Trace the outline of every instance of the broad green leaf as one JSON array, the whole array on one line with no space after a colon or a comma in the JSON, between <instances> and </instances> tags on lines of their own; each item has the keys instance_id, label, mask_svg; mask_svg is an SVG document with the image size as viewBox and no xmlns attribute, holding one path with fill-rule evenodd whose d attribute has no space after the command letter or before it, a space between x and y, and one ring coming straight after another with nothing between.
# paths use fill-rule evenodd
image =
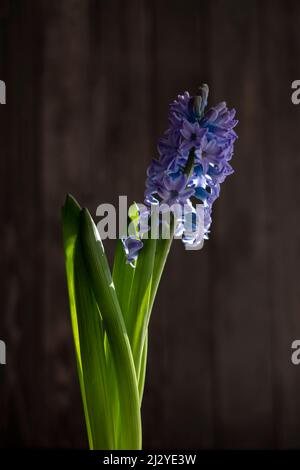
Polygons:
<instances>
[{"instance_id":1,"label":"broad green leaf","mask_svg":"<svg viewBox=\"0 0 300 470\"><path fill-rule=\"evenodd\" d=\"M74 250L79 231L79 227L81 208L72 196L67 195L64 207L62 209L62 219L63 235L65 258L66 269L68 288L71 311L71 316L76 352L81 369L81 364L80 349L78 331L77 316L75 303L74 286Z\"/></svg>"},{"instance_id":2,"label":"broad green leaf","mask_svg":"<svg viewBox=\"0 0 300 470\"><path fill-rule=\"evenodd\" d=\"M74 255L74 278L76 307L81 354L82 372L89 419L92 435L92 449L105 450L115 449L115 443L112 408L115 403L109 395L108 373L106 363L104 344L104 329L100 312L92 291L89 285L89 279L82 253L81 240L77 240Z\"/></svg>"},{"instance_id":3,"label":"broad green leaf","mask_svg":"<svg viewBox=\"0 0 300 470\"><path fill-rule=\"evenodd\" d=\"M148 347L148 331L147 331L143 347L141 363L140 371L138 384L139 390L140 401L140 405L142 404L142 400L144 391L145 380L146 374L147 365Z\"/></svg>"},{"instance_id":4,"label":"broad green leaf","mask_svg":"<svg viewBox=\"0 0 300 470\"><path fill-rule=\"evenodd\" d=\"M151 290L149 302L148 313L148 322L149 322L157 292L161 278L164 268L170 249L173 240L173 236L169 239L158 239L156 242L156 247L154 263L152 277ZM142 402L146 372L147 361L148 343L148 333L146 333L143 344L143 350L142 354L141 367L138 379L139 380L139 384L140 402Z\"/></svg>"},{"instance_id":5,"label":"broad green leaf","mask_svg":"<svg viewBox=\"0 0 300 470\"><path fill-rule=\"evenodd\" d=\"M126 330L127 330L128 325L127 321L128 317L128 306L130 297L130 293L134 274L135 270L131 265L126 262L126 258L124 249L121 240L119 240L116 247L112 277L119 303L122 313L125 324ZM114 414L114 419L116 423L119 423L120 416L119 413L119 407L115 407ZM111 389L111 395L114 396L116 392L116 388L112 386ZM108 361L113 363L111 353L108 357ZM120 440L121 435L117 435L117 442L121 441ZM112 374L111 381L114 382L115 378ZM116 427L119 429L119 426Z\"/></svg>"},{"instance_id":6,"label":"broad green leaf","mask_svg":"<svg viewBox=\"0 0 300 470\"><path fill-rule=\"evenodd\" d=\"M127 331L128 331L130 318L129 303L130 303L132 286L136 269L127 262L125 253L122 242L119 241L116 248L113 272L113 279L123 316ZM147 342L145 340L145 345L143 349L140 374L138 379L139 387L140 402L141 404L143 393L147 360ZM147 341L147 335L146 333L146 339Z\"/></svg>"},{"instance_id":7,"label":"broad green leaf","mask_svg":"<svg viewBox=\"0 0 300 470\"><path fill-rule=\"evenodd\" d=\"M116 247L113 270L113 281L115 286L116 292L119 302L127 331L128 331L129 311L128 313L129 306L129 302L131 293L132 285L135 273L135 268L128 263L127 262L125 253L122 242L119 240Z\"/></svg>"},{"instance_id":8,"label":"broad green leaf","mask_svg":"<svg viewBox=\"0 0 300 470\"><path fill-rule=\"evenodd\" d=\"M80 227L80 237L83 249L83 256L89 277L89 281L94 295L102 315L104 327L106 331L113 358L115 364L116 376L118 384L120 405L120 414L121 436L120 449L141 449L141 426L138 388L131 349L125 325L113 282L108 264L100 237L95 225L90 215L86 209L83 209Z\"/></svg>"},{"instance_id":9,"label":"broad green leaf","mask_svg":"<svg viewBox=\"0 0 300 470\"><path fill-rule=\"evenodd\" d=\"M157 240L156 247L155 257L153 271L153 276L151 288L150 302L149 309L151 314L154 303L162 275L166 262L173 240L173 236L171 236L170 239L161 239Z\"/></svg>"},{"instance_id":10,"label":"broad green leaf","mask_svg":"<svg viewBox=\"0 0 300 470\"><path fill-rule=\"evenodd\" d=\"M137 377L139 378L141 365L144 342L147 334L150 310L149 312L152 281L152 276L154 264L156 243L156 239L149 239L144 241L143 239L144 245L139 254L136 264L135 272L132 285L128 313L128 333L131 345Z\"/></svg>"},{"instance_id":11,"label":"broad green leaf","mask_svg":"<svg viewBox=\"0 0 300 470\"><path fill-rule=\"evenodd\" d=\"M147 360L148 336L148 324L156 293L172 240L144 240L144 246L139 255L135 269L128 264L120 241L116 250L113 274L115 288L99 234L87 210L82 210L73 198L68 196L63 211L63 229L70 307L79 377L84 407L90 447L105 449L139 449L141 445L140 405L143 393ZM135 222L136 206L131 211L131 220Z\"/></svg>"},{"instance_id":12,"label":"broad green leaf","mask_svg":"<svg viewBox=\"0 0 300 470\"><path fill-rule=\"evenodd\" d=\"M86 424L90 449L93 447L93 443L91 427L88 411L82 368L81 352L79 338L77 315L75 296L74 277L74 251L79 231L79 227L81 208L72 196L67 195L64 207L62 209L62 217L63 237L65 258L66 272L68 290L70 307L72 328L74 340L77 366L83 404Z\"/></svg>"}]
</instances>

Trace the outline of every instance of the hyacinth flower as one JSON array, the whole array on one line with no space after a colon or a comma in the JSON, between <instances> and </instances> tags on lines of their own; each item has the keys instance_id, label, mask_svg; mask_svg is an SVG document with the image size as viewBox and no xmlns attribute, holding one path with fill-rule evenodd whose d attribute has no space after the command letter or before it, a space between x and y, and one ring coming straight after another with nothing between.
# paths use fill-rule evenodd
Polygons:
<instances>
[{"instance_id":1,"label":"hyacinth flower","mask_svg":"<svg viewBox=\"0 0 300 470\"><path fill-rule=\"evenodd\" d=\"M224 101L207 110L208 86L203 84L195 97L186 92L170 105L168 128L158 143L158 157L153 159L147 171L144 204L132 204L128 216L128 225L122 228L125 235L117 242L113 268L111 272L98 230L87 209L80 207L72 196L67 196L62 212L64 249L71 316L78 372L90 449L116 450L121 449L141 449L142 443L141 408L146 371L148 342L148 326L154 302L167 257L174 238L180 238L188 250L198 248L209 236L212 220L212 207L220 193L221 184L233 171L230 162L237 137L234 128L237 123L234 110L229 110ZM199 224L199 213L201 217L202 230L194 230ZM171 210L167 219L163 217L174 207L180 211Z\"/></svg>"}]
</instances>

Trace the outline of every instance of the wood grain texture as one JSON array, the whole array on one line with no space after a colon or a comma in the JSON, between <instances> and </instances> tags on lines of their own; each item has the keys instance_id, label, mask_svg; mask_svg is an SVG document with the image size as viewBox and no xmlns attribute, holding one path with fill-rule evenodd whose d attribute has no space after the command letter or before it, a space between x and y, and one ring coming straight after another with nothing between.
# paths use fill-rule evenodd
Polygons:
<instances>
[{"instance_id":1,"label":"wood grain texture","mask_svg":"<svg viewBox=\"0 0 300 470\"><path fill-rule=\"evenodd\" d=\"M240 121L234 162L235 174L226 181L215 207L211 238L200 253L185 252L179 242L174 243L159 291L151 322L148 371L143 408L144 448L300 448L300 370L290 362L292 340L300 338L300 250L299 179L300 175L299 138L300 108L291 104L291 81L300 78L300 3L296 0L248 0L242 3L237 0L122 0L7 0L0 3L0 77L7 85L7 105L0 106L1 152L0 160L1 266L1 291L0 338L7 343L7 365L0 368L0 447L86 447L87 443L73 348L65 280L60 223L60 208L68 191L73 194L95 215L96 207L103 202L117 203L119 195L127 195L129 201L142 199L146 168L156 151L156 141L167 125L168 104L180 91L196 89L200 82L209 82L211 90L210 104L225 99L237 109ZM109 240L106 245L110 258L115 244Z\"/></svg>"}]
</instances>

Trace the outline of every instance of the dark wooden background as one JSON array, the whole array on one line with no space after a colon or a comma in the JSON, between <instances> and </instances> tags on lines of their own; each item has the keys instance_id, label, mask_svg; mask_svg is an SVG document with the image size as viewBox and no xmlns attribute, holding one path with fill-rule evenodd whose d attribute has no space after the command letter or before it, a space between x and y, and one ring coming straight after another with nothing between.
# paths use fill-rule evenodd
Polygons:
<instances>
[{"instance_id":1,"label":"dark wooden background","mask_svg":"<svg viewBox=\"0 0 300 470\"><path fill-rule=\"evenodd\" d=\"M0 446L49 447L87 447L85 429L75 365L65 281L59 212L66 192L71 192L94 213L100 202L116 202L118 195L127 194L130 200L142 199L146 167L156 152L156 141L167 125L168 102L185 89L193 91L200 82L207 81L211 87L210 104L225 99L239 111L239 138L233 163L236 173L227 180L215 208L211 239L200 252L185 252L178 242L173 246L152 318L149 366L143 411L144 421L144 447L149 448L300 448L300 368L291 364L291 342L300 338L300 160L299 150L300 108L291 104L291 81L300 78L300 2L296 0L84 0L0 0L0 78L7 84L7 104L0 107L0 232L1 254L0 289L0 338L7 343L7 366L0 366Z\"/></svg>"}]
</instances>

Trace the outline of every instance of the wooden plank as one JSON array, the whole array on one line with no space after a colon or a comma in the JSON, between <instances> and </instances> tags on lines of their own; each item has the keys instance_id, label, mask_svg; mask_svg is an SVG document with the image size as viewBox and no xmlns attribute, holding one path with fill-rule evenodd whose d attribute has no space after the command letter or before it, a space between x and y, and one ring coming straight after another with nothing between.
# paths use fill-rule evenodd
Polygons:
<instances>
[{"instance_id":1,"label":"wooden plank","mask_svg":"<svg viewBox=\"0 0 300 470\"><path fill-rule=\"evenodd\" d=\"M214 328L214 406L215 446L223 448L261 448L274 446L272 419L272 342L270 326L270 307L266 290L268 238L266 229L267 219L266 193L263 145L263 137L260 131L266 124L260 120L261 109L264 105L259 96L261 59L259 53L259 30L264 24L258 24L259 8L258 2L245 2L242 9L239 1L213 1L212 12L211 52L212 58L212 85L214 102L226 99L229 105L236 107L240 121L237 131L239 136L233 163L236 173L225 182L220 199L215 204L212 231L212 265L211 292Z\"/></svg>"},{"instance_id":2,"label":"wooden plank","mask_svg":"<svg viewBox=\"0 0 300 470\"><path fill-rule=\"evenodd\" d=\"M8 18L1 20L1 64L7 88L7 103L1 107L1 205L1 213L3 224L1 232L2 260L1 293L2 305L1 326L7 345L7 365L0 372L6 375L1 388L1 446L28 446L34 442L36 446L41 445L44 435L44 369L45 359L43 347L43 312L41 308L42 303L44 271L43 266L43 225L40 156L40 113L41 53L40 28L38 23L34 22L34 17L39 14L38 2L24 3L15 1Z\"/></svg>"},{"instance_id":3,"label":"wooden plank","mask_svg":"<svg viewBox=\"0 0 300 470\"><path fill-rule=\"evenodd\" d=\"M0 4L0 20L5 19L7 19L9 15L11 7L11 1L9 0L2 0Z\"/></svg>"},{"instance_id":4,"label":"wooden plank","mask_svg":"<svg viewBox=\"0 0 300 470\"><path fill-rule=\"evenodd\" d=\"M268 268L265 286L269 300L270 328L272 334L273 388L273 402L275 445L280 448L299 448L300 414L300 378L298 369L290 361L292 340L300 338L299 293L298 282L300 271L298 259L300 227L298 218L299 196L299 186L297 180L300 168L298 134L300 115L300 108L291 103L291 83L300 76L299 62L297 58L300 44L299 29L300 11L299 2L291 1L286 3L266 1L260 15L260 57L261 111L261 134L260 139L263 144L264 179L266 188L267 224L267 237L268 241L267 258ZM272 8L272 15L268 14Z\"/></svg>"}]
</instances>

